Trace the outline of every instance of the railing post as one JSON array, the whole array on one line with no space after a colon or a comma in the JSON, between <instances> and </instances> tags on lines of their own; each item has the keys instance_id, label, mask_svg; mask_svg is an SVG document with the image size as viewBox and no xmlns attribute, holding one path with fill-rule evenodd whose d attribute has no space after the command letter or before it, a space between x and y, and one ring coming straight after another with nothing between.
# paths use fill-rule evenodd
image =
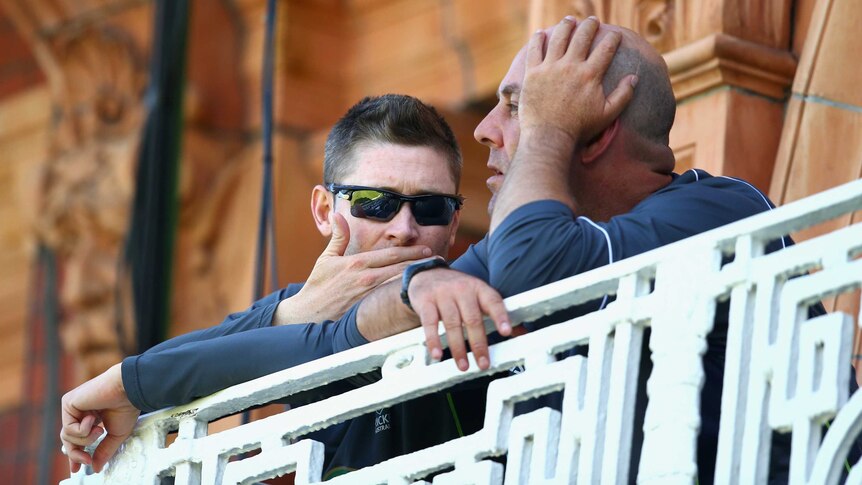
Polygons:
<instances>
[{"instance_id":1,"label":"railing post","mask_svg":"<svg viewBox=\"0 0 862 485\"><path fill-rule=\"evenodd\" d=\"M653 369L647 384L648 402L644 424L644 437L638 480L640 484L692 484L697 476L696 446L700 422L700 394L705 375L700 361L706 350L706 336L712 328L716 302L709 292L713 289L704 284L708 275L716 273L720 266L720 253L709 245L702 245L685 252L684 257L666 259L659 264L656 271L655 295L664 305L664 310L653 317L650 346Z\"/></svg>"}]
</instances>

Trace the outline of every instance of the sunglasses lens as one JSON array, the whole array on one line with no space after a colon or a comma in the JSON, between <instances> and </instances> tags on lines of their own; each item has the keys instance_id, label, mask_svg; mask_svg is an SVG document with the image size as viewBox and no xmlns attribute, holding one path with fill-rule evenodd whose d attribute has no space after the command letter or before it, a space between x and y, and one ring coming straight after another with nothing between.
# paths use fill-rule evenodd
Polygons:
<instances>
[{"instance_id":1,"label":"sunglasses lens","mask_svg":"<svg viewBox=\"0 0 862 485\"><path fill-rule=\"evenodd\" d=\"M439 196L429 196L420 198L412 202L412 209L414 217L418 224L423 225L446 225L450 222L455 209L455 204L453 200L447 197Z\"/></svg>"},{"instance_id":2,"label":"sunglasses lens","mask_svg":"<svg viewBox=\"0 0 862 485\"><path fill-rule=\"evenodd\" d=\"M350 195L342 198L349 198L351 207L351 215L355 217L387 222L393 219L400 209L402 202L409 202L414 219L421 226L446 225L450 223L455 212L459 208L459 203L455 198L441 195L403 196L399 194L373 188L344 186L337 186L333 184L329 189L342 194L346 193Z\"/></svg>"},{"instance_id":3,"label":"sunglasses lens","mask_svg":"<svg viewBox=\"0 0 862 485\"><path fill-rule=\"evenodd\" d=\"M383 221L388 221L392 219L397 212L401 201L385 193L373 190L357 190L353 192L351 200L351 214L355 217Z\"/></svg>"}]
</instances>

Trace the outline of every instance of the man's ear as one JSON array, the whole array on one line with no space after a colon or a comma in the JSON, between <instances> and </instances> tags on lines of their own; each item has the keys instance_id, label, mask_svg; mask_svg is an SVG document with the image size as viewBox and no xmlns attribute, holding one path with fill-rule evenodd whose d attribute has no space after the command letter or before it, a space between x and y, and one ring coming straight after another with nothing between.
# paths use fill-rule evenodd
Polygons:
<instances>
[{"instance_id":1,"label":"man's ear","mask_svg":"<svg viewBox=\"0 0 862 485\"><path fill-rule=\"evenodd\" d=\"M605 152L618 134L620 129L620 121L617 117L612 123L584 147L581 159L583 163L589 163L595 160Z\"/></svg>"},{"instance_id":2,"label":"man's ear","mask_svg":"<svg viewBox=\"0 0 862 485\"><path fill-rule=\"evenodd\" d=\"M317 185L312 189L311 200L311 209L313 218L318 229L322 236L327 238L331 236L332 232L332 228L330 224L329 217L330 213L334 211L334 195L322 185Z\"/></svg>"},{"instance_id":3,"label":"man's ear","mask_svg":"<svg viewBox=\"0 0 862 485\"><path fill-rule=\"evenodd\" d=\"M449 243L447 249L447 253L454 245L459 225L460 219L461 210L459 210L454 212L453 218L450 225L450 230Z\"/></svg>"}]
</instances>

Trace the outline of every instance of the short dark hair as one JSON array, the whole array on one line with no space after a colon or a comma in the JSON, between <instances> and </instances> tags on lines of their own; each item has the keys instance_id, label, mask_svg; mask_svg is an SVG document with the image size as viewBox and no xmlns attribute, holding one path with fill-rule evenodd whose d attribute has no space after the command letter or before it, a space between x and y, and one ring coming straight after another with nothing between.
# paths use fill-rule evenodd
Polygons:
<instances>
[{"instance_id":1,"label":"short dark hair","mask_svg":"<svg viewBox=\"0 0 862 485\"><path fill-rule=\"evenodd\" d=\"M620 116L620 121L647 140L664 145L669 144L669 133L675 117L676 103L666 66L661 61L657 62L646 58L638 49L620 45L603 79L603 89L606 95L612 91L627 74L637 73L639 80L633 98Z\"/></svg>"},{"instance_id":2,"label":"short dark hair","mask_svg":"<svg viewBox=\"0 0 862 485\"><path fill-rule=\"evenodd\" d=\"M366 97L353 106L332 128L327 138L324 156L324 184L349 182L343 179L354 167L356 161L354 155L355 149L363 144L386 143L408 146L426 146L437 150L445 156L448 161L456 188L459 186L462 161L460 148L450 127L434 108L413 97L405 95L389 94L377 97Z\"/></svg>"}]
</instances>

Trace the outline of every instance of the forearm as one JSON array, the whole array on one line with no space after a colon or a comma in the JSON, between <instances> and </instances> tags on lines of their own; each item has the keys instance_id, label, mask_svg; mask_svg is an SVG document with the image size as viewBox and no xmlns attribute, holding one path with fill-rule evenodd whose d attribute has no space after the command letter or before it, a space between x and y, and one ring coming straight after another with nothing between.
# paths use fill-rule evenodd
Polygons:
<instances>
[{"instance_id":1,"label":"forearm","mask_svg":"<svg viewBox=\"0 0 862 485\"><path fill-rule=\"evenodd\" d=\"M568 206L574 211L575 207L570 187L571 169L576 147L575 140L568 134L552 128L530 128L522 131L518 148L497 198L491 219L490 232L492 234L508 215L518 208L528 203L539 200L557 200Z\"/></svg>"},{"instance_id":2,"label":"forearm","mask_svg":"<svg viewBox=\"0 0 862 485\"><path fill-rule=\"evenodd\" d=\"M400 300L400 281L393 281L379 287L362 300L357 311L356 322L357 328L362 336L369 341L375 341L419 326L419 318Z\"/></svg>"},{"instance_id":3,"label":"forearm","mask_svg":"<svg viewBox=\"0 0 862 485\"><path fill-rule=\"evenodd\" d=\"M267 327L199 342L193 342L154 354L144 354L124 359L122 366L122 380L130 401L139 409L147 412L169 406L182 404L237 384L333 354L333 340L337 338L339 327L331 323Z\"/></svg>"},{"instance_id":4,"label":"forearm","mask_svg":"<svg viewBox=\"0 0 862 485\"><path fill-rule=\"evenodd\" d=\"M149 349L144 353L153 353L160 352L193 342L197 342L256 329L268 327L273 324L274 314L280 301L292 298L302 286L298 284L291 284L286 287L276 291L255 302L245 310L228 315L224 320L217 325L188 333L164 341ZM322 321L320 320L308 320L312 321Z\"/></svg>"},{"instance_id":5,"label":"forearm","mask_svg":"<svg viewBox=\"0 0 862 485\"><path fill-rule=\"evenodd\" d=\"M235 314L220 324L215 326L194 331L166 340L147 350L145 354L159 353L171 349L193 342L199 342L247 331L267 327L274 313L275 304L265 307L261 307L243 312L241 317L234 317L240 314Z\"/></svg>"}]
</instances>

